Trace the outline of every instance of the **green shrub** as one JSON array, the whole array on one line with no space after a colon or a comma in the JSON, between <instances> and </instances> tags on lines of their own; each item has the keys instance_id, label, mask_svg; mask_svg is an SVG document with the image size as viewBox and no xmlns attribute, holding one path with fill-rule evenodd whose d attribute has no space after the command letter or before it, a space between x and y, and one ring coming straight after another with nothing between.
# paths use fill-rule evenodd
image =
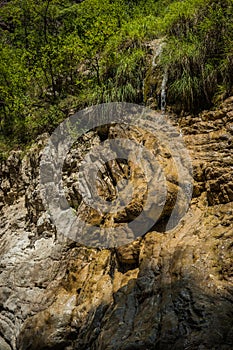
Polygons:
<instances>
[{"instance_id":1,"label":"green shrub","mask_svg":"<svg viewBox=\"0 0 233 350\"><path fill-rule=\"evenodd\" d=\"M233 50L232 11L232 1L228 0L220 2L213 1L191 0L193 1L174 2L169 7L163 23L163 29L167 39L167 44L161 61L163 68L169 71L168 95L170 102L179 105L179 108L190 111L196 111L211 106L214 101L218 100L219 87L221 86L221 99L232 93L232 58Z\"/></svg>"},{"instance_id":2,"label":"green shrub","mask_svg":"<svg viewBox=\"0 0 233 350\"><path fill-rule=\"evenodd\" d=\"M161 0L119 0L86 0L80 3L69 0L53 0L47 1L27 0L11 0L0 6L0 138L10 144L27 143L37 135L45 131L51 131L65 118L79 109L92 104L113 101L123 101L139 103L145 102L143 96L143 83L146 79L149 85L148 73L154 74L149 67L148 42L157 38L164 38L166 43L159 63L161 72L168 71L167 96L167 103L177 110L198 111L220 101L232 93L233 79L233 39L232 0L185 0L181 1ZM162 76L152 78L158 81L158 87Z\"/></svg>"}]
</instances>

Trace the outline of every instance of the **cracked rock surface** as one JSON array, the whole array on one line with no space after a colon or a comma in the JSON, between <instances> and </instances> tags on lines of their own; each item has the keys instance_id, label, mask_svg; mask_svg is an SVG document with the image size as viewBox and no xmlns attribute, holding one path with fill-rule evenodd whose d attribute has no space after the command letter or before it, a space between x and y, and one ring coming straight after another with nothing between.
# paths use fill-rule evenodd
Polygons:
<instances>
[{"instance_id":1,"label":"cracked rock surface","mask_svg":"<svg viewBox=\"0 0 233 350\"><path fill-rule=\"evenodd\" d=\"M83 246L62 235L58 235L42 202L39 189L39 165L41 152L49 135L44 135L38 139L36 144L23 156L21 151L12 152L9 158L0 165L0 207L1 211L0 236L0 350L38 350L42 349L79 350L88 350L212 349L229 350L233 348L233 265L232 261L233 247L233 149L232 145L233 125L233 98L229 98L217 110L203 112L197 117L186 117L178 120L183 137L191 156L194 172L194 191L189 210L176 226L167 232L164 224L172 206L172 198L177 194L176 175L169 173L170 158L163 152L160 160L167 164L166 183L169 196L161 219L152 231L130 244L113 249L100 249ZM102 136L96 130L78 142L70 152L65 163L63 180L67 190L66 194L70 204L90 222L101 225L107 225L113 221L117 224L129 221L140 212L144 187L143 177L134 168L132 173L140 191L135 194L134 201L127 211L113 217L100 217L94 212L86 209L76 187L73 176L84 154L95 144L99 144ZM100 179L99 194L111 201L114 196L114 177L126 177L130 165L121 161L106 165ZM141 135L143 142L153 142L147 139Z\"/></svg>"}]
</instances>

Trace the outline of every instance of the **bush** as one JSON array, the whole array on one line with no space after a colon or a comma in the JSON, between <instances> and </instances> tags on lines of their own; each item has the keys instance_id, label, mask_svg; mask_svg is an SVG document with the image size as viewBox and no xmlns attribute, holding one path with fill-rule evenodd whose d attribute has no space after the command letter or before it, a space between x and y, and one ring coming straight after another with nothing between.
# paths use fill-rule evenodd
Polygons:
<instances>
[{"instance_id":1,"label":"bush","mask_svg":"<svg viewBox=\"0 0 233 350\"><path fill-rule=\"evenodd\" d=\"M160 72L168 71L167 102L177 110L196 111L210 106L232 93L233 79L233 43L232 0L217 1L213 0L185 0L181 1L161 0L128 1L124 0L86 0L82 2L54 0L37 2L37 0L9 0L0 7L0 124L1 140L5 139L7 143L27 143L39 133L52 130L62 120L79 109L89 105L103 102L120 101L143 103L143 83L150 72L148 68L148 53L146 47L149 41L165 37L166 42L160 61Z\"/></svg>"},{"instance_id":2,"label":"bush","mask_svg":"<svg viewBox=\"0 0 233 350\"><path fill-rule=\"evenodd\" d=\"M221 99L232 93L232 71L233 67L232 62L233 46L232 15L232 2L228 0L220 2L212 1L193 0L191 1L176 2L171 4L164 19L164 25L163 29L167 37L167 44L162 56L162 66L169 71L168 97L171 103L176 104L181 109L195 111L205 108L210 107L218 98L219 91L221 91Z\"/></svg>"}]
</instances>

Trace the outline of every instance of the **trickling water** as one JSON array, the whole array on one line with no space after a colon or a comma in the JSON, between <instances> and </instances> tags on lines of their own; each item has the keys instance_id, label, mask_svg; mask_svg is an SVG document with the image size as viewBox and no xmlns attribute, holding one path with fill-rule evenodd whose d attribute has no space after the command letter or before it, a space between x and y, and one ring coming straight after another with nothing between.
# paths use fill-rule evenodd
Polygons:
<instances>
[{"instance_id":1,"label":"trickling water","mask_svg":"<svg viewBox=\"0 0 233 350\"><path fill-rule=\"evenodd\" d=\"M152 74L160 76L160 72L162 68L161 69L160 60L161 56L165 43L163 39L156 39L152 41L151 41L149 45L150 49L151 49L153 54L152 63ZM157 95L158 101L158 105L163 113L165 113L166 105L166 93L168 77L168 70L165 70L163 77L161 86L160 91L160 97L159 94ZM143 93L145 90L145 85L143 81ZM144 97L144 101L146 100Z\"/></svg>"},{"instance_id":2,"label":"trickling water","mask_svg":"<svg viewBox=\"0 0 233 350\"><path fill-rule=\"evenodd\" d=\"M164 42L159 40L159 42L155 46L154 48L155 52L153 56L152 63L152 68L153 68L157 67L158 63L158 61L157 63L158 59L161 55L163 48Z\"/></svg>"},{"instance_id":3,"label":"trickling water","mask_svg":"<svg viewBox=\"0 0 233 350\"><path fill-rule=\"evenodd\" d=\"M162 82L161 87L161 108L162 112L165 112L166 106L166 90L168 78L168 72L167 69L164 73Z\"/></svg>"}]
</instances>

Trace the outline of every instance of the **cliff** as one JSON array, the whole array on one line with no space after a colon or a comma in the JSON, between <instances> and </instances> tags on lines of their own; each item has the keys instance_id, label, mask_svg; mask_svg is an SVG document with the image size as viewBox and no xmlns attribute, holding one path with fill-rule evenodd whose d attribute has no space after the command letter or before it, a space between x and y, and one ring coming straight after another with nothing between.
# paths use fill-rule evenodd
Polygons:
<instances>
[{"instance_id":1,"label":"cliff","mask_svg":"<svg viewBox=\"0 0 233 350\"><path fill-rule=\"evenodd\" d=\"M174 228L165 231L162 219L154 229L130 244L113 249L97 249L83 246L57 233L42 203L39 188L39 163L48 135L41 136L33 147L24 154L20 151L13 151L8 159L1 162L0 204L1 212L0 237L0 350L76 349L80 350L187 349L233 349L233 271L232 267L233 227L233 162L232 155L233 115L233 97L230 97L216 110L203 112L195 117L172 118L181 131L192 160L194 181L193 196L188 212ZM85 140L81 140L69 155L65 168L64 180L67 184L69 201L75 207L81 205L72 178L72 171L77 168L81 156L95 144L100 143L101 135L93 131ZM123 219L127 221L140 210L140 196L135 200L133 209L125 214ZM103 182L110 193L113 179L108 173ZM169 182L171 199L175 191L176 180ZM92 213L86 213L90 220L100 220ZM121 176L125 171L125 167L120 168ZM169 215L169 204L165 216Z\"/></svg>"}]
</instances>

